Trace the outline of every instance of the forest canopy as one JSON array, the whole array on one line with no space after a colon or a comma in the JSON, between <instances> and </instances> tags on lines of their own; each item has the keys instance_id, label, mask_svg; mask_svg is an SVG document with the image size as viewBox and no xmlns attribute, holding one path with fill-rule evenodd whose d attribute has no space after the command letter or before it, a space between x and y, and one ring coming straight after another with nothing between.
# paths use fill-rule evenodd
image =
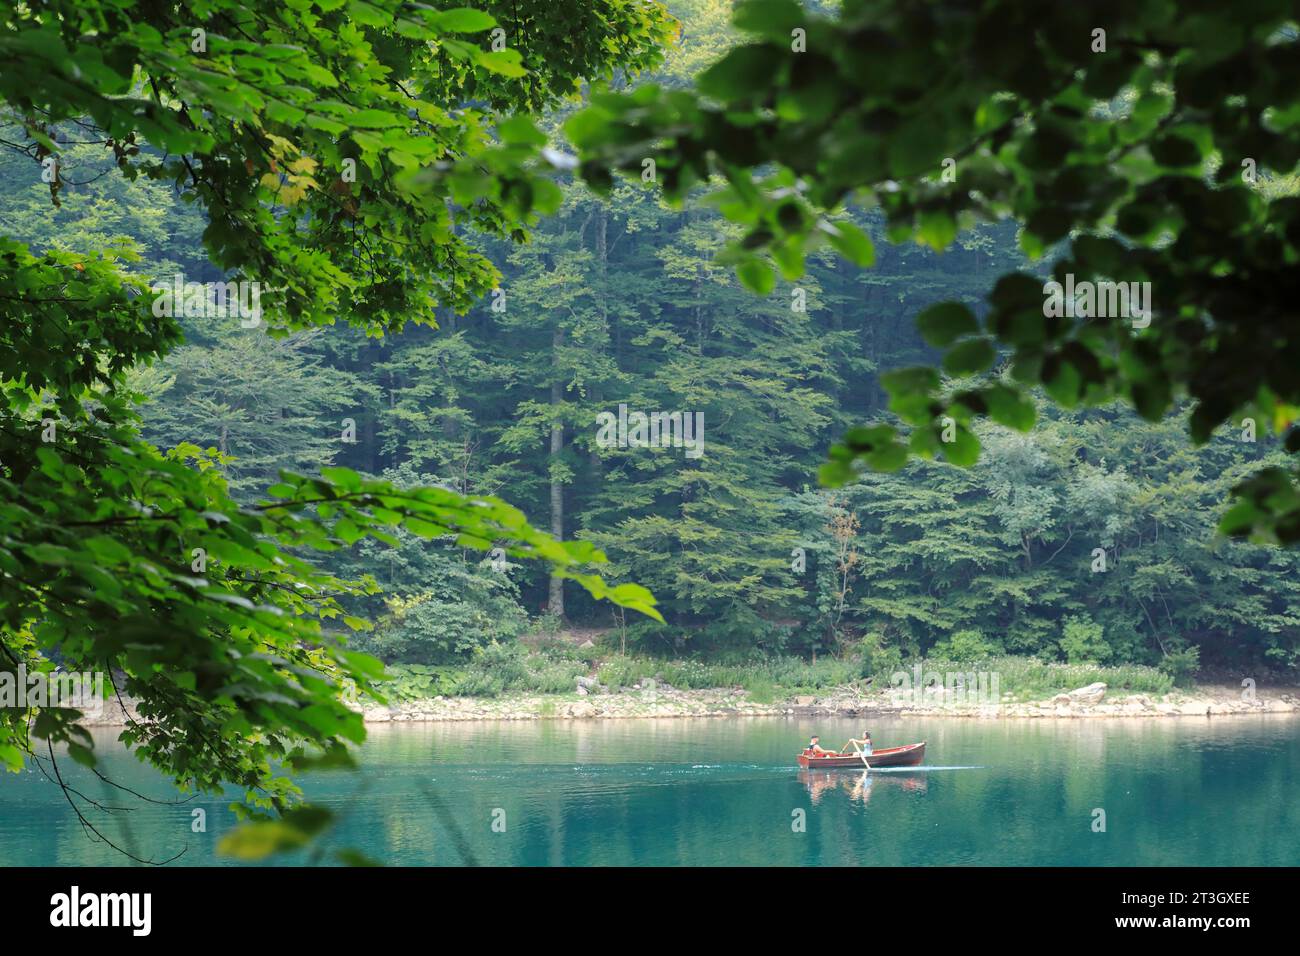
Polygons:
<instances>
[{"instance_id":1,"label":"forest canopy","mask_svg":"<svg viewBox=\"0 0 1300 956\"><path fill-rule=\"evenodd\" d=\"M1157 421L1185 398L1191 438L1203 444L1220 425L1247 420L1282 435L1289 451L1300 451L1300 351L1295 310L1300 242L1300 197L1268 187L1300 163L1300 41L1293 2L1254 3L1245 8L1197 7L1161 0L1038 7L1017 2L913 4L847 0L837 12L807 10L794 0L745 0L734 14L744 39L700 75L694 91L641 86L635 92L601 94L565 128L584 152L583 175L597 190L609 189L611 166L638 174L648 158L661 170L664 193L680 201L697 182L726 181L711 198L741 230L726 252L744 282L761 293L804 276L808 251L827 244L862 266L874 259L871 239L833 215L849 202L879 208L887 237L945 249L978 219L1013 217L1022 225L1018 244L1031 260L1050 256L1057 284L1126 283L1148 291L1147 305L1118 315L1044 309L1043 279L1021 268L991 279L980 316L960 299L936 304L917 318L928 343L945 351L942 368L951 375L979 374L1005 361L1008 375L961 391L946 390L932 366L893 370L882 379L906 434L888 422L850 431L821 474L831 484L850 479L855 463L895 469L912 453L968 464L979 450L968 423L979 415L1022 430L1033 424L1026 388L1037 385L1066 408L1125 399L1147 420ZM1221 525L1228 534L1300 542L1300 495L1293 466L1264 468L1234 489L1238 500ZM956 435L945 442L941 429L950 418Z\"/></svg>"}]
</instances>

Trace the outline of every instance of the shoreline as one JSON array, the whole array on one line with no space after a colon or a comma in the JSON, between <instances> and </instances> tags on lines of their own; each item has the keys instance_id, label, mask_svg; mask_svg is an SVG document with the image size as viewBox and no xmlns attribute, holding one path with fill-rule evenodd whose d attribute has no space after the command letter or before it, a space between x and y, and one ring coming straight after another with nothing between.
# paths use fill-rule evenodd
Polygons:
<instances>
[{"instance_id":1,"label":"shoreline","mask_svg":"<svg viewBox=\"0 0 1300 956\"><path fill-rule=\"evenodd\" d=\"M921 703L898 703L887 690L865 695L844 687L819 695L799 695L768 703L753 702L740 688L680 690L660 685L652 691L629 689L618 692L587 694L516 695L497 698L442 697L357 706L367 724L493 720L618 720L652 718L805 716L858 718L893 717L957 717L969 719L1090 719L1195 717L1208 718L1244 715L1300 713L1300 689L1262 690L1248 698L1230 688L1200 688L1192 692L1176 691L1162 695L1111 693L1102 685L1096 684L1047 699L1021 702L1006 699L998 703L965 704L934 699ZM129 715L116 700L107 702L103 715L82 719L86 726L124 726ZM127 701L131 719L135 717L133 702Z\"/></svg>"}]
</instances>

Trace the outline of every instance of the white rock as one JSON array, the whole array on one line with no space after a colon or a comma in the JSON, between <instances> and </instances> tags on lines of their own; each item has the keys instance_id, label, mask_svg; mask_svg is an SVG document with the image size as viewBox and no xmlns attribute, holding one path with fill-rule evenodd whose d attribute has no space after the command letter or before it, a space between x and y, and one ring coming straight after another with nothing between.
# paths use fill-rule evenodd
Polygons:
<instances>
[{"instance_id":1,"label":"white rock","mask_svg":"<svg viewBox=\"0 0 1300 956\"><path fill-rule=\"evenodd\" d=\"M1108 686L1102 682L1097 682L1069 692L1068 696L1073 703L1090 704L1100 703L1106 692Z\"/></svg>"}]
</instances>

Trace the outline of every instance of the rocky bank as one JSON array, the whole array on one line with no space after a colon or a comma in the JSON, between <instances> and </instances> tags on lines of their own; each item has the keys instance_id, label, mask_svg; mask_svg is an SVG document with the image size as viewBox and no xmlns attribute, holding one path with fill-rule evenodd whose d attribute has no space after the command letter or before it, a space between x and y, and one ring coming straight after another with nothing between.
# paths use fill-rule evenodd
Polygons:
<instances>
[{"instance_id":1,"label":"rocky bank","mask_svg":"<svg viewBox=\"0 0 1300 956\"><path fill-rule=\"evenodd\" d=\"M1162 695L1133 694L1096 684L1041 700L1018 702L1009 693L996 703L966 704L953 693L897 696L889 691L865 692L849 687L767 703L751 701L742 688L679 690L660 683L653 687L614 690L584 685L573 695L526 695L495 698L445 697L359 706L367 723L485 720L586 719L808 715L853 717L862 716L935 716L986 719L1019 718L1148 718L1167 717L1214 718L1245 714L1300 714L1300 691L1291 687L1247 693L1232 687L1202 687L1193 692L1174 692ZM126 713L116 701L110 701L101 716L86 719L86 724L110 726L126 723Z\"/></svg>"}]
</instances>

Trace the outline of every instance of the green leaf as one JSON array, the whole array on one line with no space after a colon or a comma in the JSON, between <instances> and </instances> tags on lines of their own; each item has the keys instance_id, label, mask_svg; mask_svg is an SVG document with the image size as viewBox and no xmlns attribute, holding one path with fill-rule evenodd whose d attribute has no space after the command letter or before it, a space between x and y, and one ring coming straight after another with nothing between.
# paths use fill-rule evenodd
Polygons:
<instances>
[{"instance_id":1,"label":"green leaf","mask_svg":"<svg viewBox=\"0 0 1300 956\"><path fill-rule=\"evenodd\" d=\"M926 344L939 348L945 348L961 336L978 333L979 326L974 314L966 306L956 302L944 302L927 308L917 317L917 328Z\"/></svg>"},{"instance_id":2,"label":"green leaf","mask_svg":"<svg viewBox=\"0 0 1300 956\"><path fill-rule=\"evenodd\" d=\"M991 341L985 337L965 340L952 347L944 357L943 367L950 375L957 376L970 375L985 371L996 361L997 353Z\"/></svg>"},{"instance_id":3,"label":"green leaf","mask_svg":"<svg viewBox=\"0 0 1300 956\"><path fill-rule=\"evenodd\" d=\"M1082 393L1083 379L1077 368L1070 362L1061 358L1059 354L1054 353L1047 356L1043 363L1042 380L1048 392L1058 403L1067 408L1076 407Z\"/></svg>"},{"instance_id":4,"label":"green leaf","mask_svg":"<svg viewBox=\"0 0 1300 956\"><path fill-rule=\"evenodd\" d=\"M821 485L832 488L840 487L846 484L856 476L851 466L847 463L839 461L831 461L822 464L818 470L818 480Z\"/></svg>"},{"instance_id":5,"label":"green leaf","mask_svg":"<svg viewBox=\"0 0 1300 956\"><path fill-rule=\"evenodd\" d=\"M496 20L486 12L472 8L462 7L436 12L429 17L437 30L449 32L470 33L489 30L496 26Z\"/></svg>"},{"instance_id":6,"label":"green leaf","mask_svg":"<svg viewBox=\"0 0 1300 956\"><path fill-rule=\"evenodd\" d=\"M698 76L696 84L701 93L723 101L728 101L755 96L768 87L780 62L777 49L767 44L753 44L735 47L722 58Z\"/></svg>"},{"instance_id":7,"label":"green leaf","mask_svg":"<svg viewBox=\"0 0 1300 956\"><path fill-rule=\"evenodd\" d=\"M547 136L539 130L531 118L523 115L516 115L498 123L497 130L502 140L507 143L516 143L526 145L544 146L547 142Z\"/></svg>"},{"instance_id":8,"label":"green leaf","mask_svg":"<svg viewBox=\"0 0 1300 956\"><path fill-rule=\"evenodd\" d=\"M881 386L892 396L927 395L939 387L939 377L933 368L925 367L911 367L883 373L880 377Z\"/></svg>"},{"instance_id":9,"label":"green leaf","mask_svg":"<svg viewBox=\"0 0 1300 956\"><path fill-rule=\"evenodd\" d=\"M350 0L348 7L349 17L361 25L384 28L391 26L391 13L373 4L360 0Z\"/></svg>"},{"instance_id":10,"label":"green leaf","mask_svg":"<svg viewBox=\"0 0 1300 956\"><path fill-rule=\"evenodd\" d=\"M824 223L821 227L828 237L833 247L856 266L863 268L871 267L875 261L875 252L874 245L869 235L852 223L841 221L832 223Z\"/></svg>"},{"instance_id":11,"label":"green leaf","mask_svg":"<svg viewBox=\"0 0 1300 956\"><path fill-rule=\"evenodd\" d=\"M364 109L353 112L347 116L348 125L354 128L367 129L381 129L407 125L408 120L405 116L394 111L388 111L376 109Z\"/></svg>"},{"instance_id":12,"label":"green leaf","mask_svg":"<svg viewBox=\"0 0 1300 956\"><path fill-rule=\"evenodd\" d=\"M132 551L116 539L105 535L97 535L85 539L84 546L99 558L111 564L121 564L129 562L132 557Z\"/></svg>"},{"instance_id":13,"label":"green leaf","mask_svg":"<svg viewBox=\"0 0 1300 956\"><path fill-rule=\"evenodd\" d=\"M794 27L807 27L808 16L795 0L743 0L735 5L731 20L737 29L778 39L788 39Z\"/></svg>"},{"instance_id":14,"label":"green leaf","mask_svg":"<svg viewBox=\"0 0 1300 956\"><path fill-rule=\"evenodd\" d=\"M67 743L68 754L78 763L89 768L94 768L96 765L96 757L91 749L81 744L74 742Z\"/></svg>"},{"instance_id":15,"label":"green leaf","mask_svg":"<svg viewBox=\"0 0 1300 956\"><path fill-rule=\"evenodd\" d=\"M962 467L969 467L978 461L980 449L980 444L977 438L964 425L958 424L955 430L954 440L950 442L941 442L940 446L945 460Z\"/></svg>"},{"instance_id":16,"label":"green leaf","mask_svg":"<svg viewBox=\"0 0 1300 956\"><path fill-rule=\"evenodd\" d=\"M919 217L918 228L918 237L925 244L937 251L943 251L957 236L957 225L953 217L947 210L936 209L922 211Z\"/></svg>"},{"instance_id":17,"label":"green leaf","mask_svg":"<svg viewBox=\"0 0 1300 956\"><path fill-rule=\"evenodd\" d=\"M856 454L860 454L880 449L893 441L897 434L897 430L893 427L888 425L877 425L873 426L860 426L849 429L845 434L842 440L843 445Z\"/></svg>"},{"instance_id":18,"label":"green leaf","mask_svg":"<svg viewBox=\"0 0 1300 956\"><path fill-rule=\"evenodd\" d=\"M909 457L909 450L907 446L896 442L892 442L864 455L864 461L873 471L884 472L893 472L899 470L905 466Z\"/></svg>"},{"instance_id":19,"label":"green leaf","mask_svg":"<svg viewBox=\"0 0 1300 956\"><path fill-rule=\"evenodd\" d=\"M350 468L327 466L320 469L321 476L348 492L356 492L361 486L361 477Z\"/></svg>"},{"instance_id":20,"label":"green leaf","mask_svg":"<svg viewBox=\"0 0 1300 956\"><path fill-rule=\"evenodd\" d=\"M745 287L759 295L765 296L771 293L775 286L776 277L772 268L764 261L751 258L740 263L737 267L737 276Z\"/></svg>"},{"instance_id":21,"label":"green leaf","mask_svg":"<svg viewBox=\"0 0 1300 956\"><path fill-rule=\"evenodd\" d=\"M995 384L982 392L988 406L989 417L999 423L1023 432L1031 429L1035 423L1036 411L1032 402L1017 390L1001 384Z\"/></svg>"},{"instance_id":22,"label":"green leaf","mask_svg":"<svg viewBox=\"0 0 1300 956\"><path fill-rule=\"evenodd\" d=\"M503 50L480 53L477 59L477 64L492 72L511 78L519 78L527 76L528 72L522 65L522 59L519 50L507 48Z\"/></svg>"},{"instance_id":23,"label":"green leaf","mask_svg":"<svg viewBox=\"0 0 1300 956\"><path fill-rule=\"evenodd\" d=\"M22 752L16 747L12 745L0 742L0 762L9 772L20 772L23 766L24 761Z\"/></svg>"}]
</instances>

